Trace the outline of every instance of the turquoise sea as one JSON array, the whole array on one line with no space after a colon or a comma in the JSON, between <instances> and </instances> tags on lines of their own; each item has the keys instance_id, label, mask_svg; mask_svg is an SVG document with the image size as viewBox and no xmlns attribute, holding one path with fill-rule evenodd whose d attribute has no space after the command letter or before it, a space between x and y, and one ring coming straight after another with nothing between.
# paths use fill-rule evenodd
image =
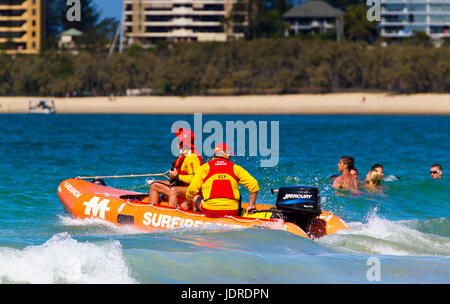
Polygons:
<instances>
[{"instance_id":1,"label":"turquoise sea","mask_svg":"<svg viewBox=\"0 0 450 304\"><path fill-rule=\"evenodd\" d=\"M227 121L279 122L279 159L276 167L260 167L261 156L240 156L233 159L260 181L259 203L276 203L269 189L290 185L308 185L320 188L323 209L334 212L348 223L351 229L316 240L310 240L279 231L248 230L227 230L216 232L205 230L181 230L147 233L98 221L73 219L64 209L57 196L58 185L65 179L85 175L110 175L156 173L167 171L173 159L170 148L173 137L170 133L172 124L179 119L193 123L194 115L0 115L0 283L253 283L257 284L304 283L450 283L450 117L446 116L238 115L203 115L203 121L216 120L223 124ZM337 172L337 163L342 155L354 156L361 180L374 163L384 165L383 193L353 195L335 192L328 178ZM109 186L146 192L145 178L106 180ZM432 180L428 171L433 163L440 163L444 169L444 179ZM249 194L243 189L244 202ZM379 276L373 276L375 264Z\"/></svg>"}]
</instances>

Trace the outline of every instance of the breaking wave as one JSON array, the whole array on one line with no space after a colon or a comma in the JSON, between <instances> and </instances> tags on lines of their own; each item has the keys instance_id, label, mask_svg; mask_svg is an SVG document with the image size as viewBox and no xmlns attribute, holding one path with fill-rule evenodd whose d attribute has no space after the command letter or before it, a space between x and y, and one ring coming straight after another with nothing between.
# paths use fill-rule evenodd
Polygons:
<instances>
[{"instance_id":1,"label":"breaking wave","mask_svg":"<svg viewBox=\"0 0 450 304\"><path fill-rule=\"evenodd\" d=\"M433 256L437 255L444 256L450 256L450 238L445 235L440 235L435 233L436 227L448 227L448 219L437 219L421 221L413 220L391 221L377 215L377 208L374 208L366 217L367 222L354 222L348 223L352 229L341 231L334 235L326 236L318 241L331 246L336 250L347 252L386 255L394 255Z\"/></svg>"},{"instance_id":2,"label":"breaking wave","mask_svg":"<svg viewBox=\"0 0 450 304\"><path fill-rule=\"evenodd\" d=\"M131 275L129 268L123 256L120 241L108 241L96 244L74 240L68 233L61 233L55 235L42 245L34 246L28 246L21 250L7 247L0 247L0 283L11 283L56 284L65 283L69 284L110 283L129 284L137 282Z\"/></svg>"}]
</instances>

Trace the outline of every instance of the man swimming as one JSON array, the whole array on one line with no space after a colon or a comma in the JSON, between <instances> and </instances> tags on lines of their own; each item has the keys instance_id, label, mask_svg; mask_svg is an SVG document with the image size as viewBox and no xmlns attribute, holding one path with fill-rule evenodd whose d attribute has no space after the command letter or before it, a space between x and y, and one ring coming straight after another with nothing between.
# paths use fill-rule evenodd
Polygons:
<instances>
[{"instance_id":1,"label":"man swimming","mask_svg":"<svg viewBox=\"0 0 450 304\"><path fill-rule=\"evenodd\" d=\"M338 166L338 170L342 175L334 179L332 186L337 189L344 190L358 190L359 188L358 182L356 178L351 174L350 175L350 170L354 168L354 159L349 156L342 156L337 166Z\"/></svg>"},{"instance_id":2,"label":"man swimming","mask_svg":"<svg viewBox=\"0 0 450 304\"><path fill-rule=\"evenodd\" d=\"M442 166L439 164L434 164L430 169L430 173L432 178L435 179L441 179L443 171L442 170Z\"/></svg>"},{"instance_id":3,"label":"man swimming","mask_svg":"<svg viewBox=\"0 0 450 304\"><path fill-rule=\"evenodd\" d=\"M380 187L380 183L382 179L382 175L376 170L372 170L368 172L369 179L368 183L363 186L366 191L374 193L377 192L381 192L382 188Z\"/></svg>"},{"instance_id":4,"label":"man swimming","mask_svg":"<svg viewBox=\"0 0 450 304\"><path fill-rule=\"evenodd\" d=\"M385 178L384 177L384 169L382 165L380 164L376 164L372 166L370 171L367 174L365 180L368 184L371 178L371 172L374 171L381 175L381 179Z\"/></svg>"}]
</instances>

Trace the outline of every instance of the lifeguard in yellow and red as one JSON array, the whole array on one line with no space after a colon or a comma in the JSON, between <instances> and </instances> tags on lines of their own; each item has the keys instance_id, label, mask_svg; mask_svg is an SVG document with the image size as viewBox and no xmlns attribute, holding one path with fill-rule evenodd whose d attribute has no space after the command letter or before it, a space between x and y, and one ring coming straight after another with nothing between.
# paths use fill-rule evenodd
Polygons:
<instances>
[{"instance_id":1,"label":"lifeguard in yellow and red","mask_svg":"<svg viewBox=\"0 0 450 304\"><path fill-rule=\"evenodd\" d=\"M149 199L151 203L159 203L160 199L160 194L165 194L168 198L169 207L177 207L178 202L185 200L186 190L193 178L195 173L195 170L204 164L203 160L200 154L197 150L194 144L195 136L191 130L180 128L178 128L175 132L178 142L178 147L180 153L173 163L173 168L169 172L171 180L169 181L155 181L151 183L150 190L150 195Z\"/></svg>"},{"instance_id":2,"label":"lifeguard in yellow and red","mask_svg":"<svg viewBox=\"0 0 450 304\"><path fill-rule=\"evenodd\" d=\"M244 186L250 191L250 198L248 206L246 209L247 213L256 208L257 194L259 190L258 182L246 170L230 161L230 157L233 153L227 144L221 143L216 146L214 150L214 158L209 162L203 165L196 170L195 175L186 191L186 198L188 202L192 202L194 206L194 211L198 208L208 217L238 216L239 214L241 197L239 191L239 183ZM201 192L201 196L196 195Z\"/></svg>"}]
</instances>

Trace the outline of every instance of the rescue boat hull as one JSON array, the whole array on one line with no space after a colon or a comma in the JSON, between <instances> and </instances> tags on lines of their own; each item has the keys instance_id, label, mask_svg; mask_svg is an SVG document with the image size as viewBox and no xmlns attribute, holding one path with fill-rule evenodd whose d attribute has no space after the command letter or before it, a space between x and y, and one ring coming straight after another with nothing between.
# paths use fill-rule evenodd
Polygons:
<instances>
[{"instance_id":1,"label":"rescue boat hull","mask_svg":"<svg viewBox=\"0 0 450 304\"><path fill-rule=\"evenodd\" d=\"M119 225L131 225L139 230L148 231L168 230L181 227L192 228L199 228L208 226L238 229L243 228L269 229L286 231L302 237L311 238L301 228L294 224L278 219L265 218L264 214L244 216L213 218L206 217L204 214L190 211L184 211L166 206L162 204L153 204L140 201L146 194L107 187L79 179L69 179L62 182L58 188L58 195L60 200L70 214L75 218L81 219L94 218L104 220ZM311 237L319 237L334 232L322 224L317 226L316 233ZM258 205L258 209L274 207L270 205ZM346 224L341 220L345 226L341 225L335 229L347 229ZM336 218L333 214L328 221ZM323 216L331 216L325 212Z\"/></svg>"}]
</instances>

